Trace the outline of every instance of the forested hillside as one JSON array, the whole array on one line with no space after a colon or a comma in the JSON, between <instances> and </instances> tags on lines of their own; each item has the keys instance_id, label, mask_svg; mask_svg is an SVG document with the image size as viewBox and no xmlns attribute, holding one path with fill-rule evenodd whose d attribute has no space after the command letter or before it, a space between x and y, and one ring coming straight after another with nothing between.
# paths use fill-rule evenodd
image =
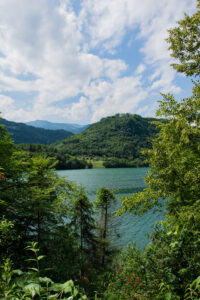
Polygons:
<instances>
[{"instance_id":1,"label":"forested hillside","mask_svg":"<svg viewBox=\"0 0 200 300\"><path fill-rule=\"evenodd\" d=\"M158 119L148 118L144 118L138 115L124 114L117 114L117 115L105 118L104 118L99 122L93 124L83 132L76 135L66 140L57 143L56 148L72 155L94 157L94 156L107 158L128 159L134 160L135 159L142 158L141 151L142 148L150 148L151 146L150 139L155 136L155 133L158 132L155 125L150 122Z\"/></svg>"},{"instance_id":2,"label":"forested hillside","mask_svg":"<svg viewBox=\"0 0 200 300\"><path fill-rule=\"evenodd\" d=\"M14 141L16 144L23 143L29 143L48 144L56 142L56 141L64 139L72 135L74 135L70 132L68 132L64 130L47 130L42 128L38 128L31 126L29 126L23 123L12 122L4 119L2 119L1 122L10 133L12 134L11 137Z\"/></svg>"},{"instance_id":3,"label":"forested hillside","mask_svg":"<svg viewBox=\"0 0 200 300\"><path fill-rule=\"evenodd\" d=\"M54 145L28 144L19 144L15 146L18 150L22 150L28 153L32 157L36 157L40 155L51 158L53 163L54 162L55 162L55 166L54 166L56 170L78 169L92 168L92 163L89 162L83 159L79 159L75 157L57 150L54 146Z\"/></svg>"},{"instance_id":4,"label":"forested hillside","mask_svg":"<svg viewBox=\"0 0 200 300\"><path fill-rule=\"evenodd\" d=\"M91 166L96 167L95 162L101 160L100 166L109 167L136 167L145 165L144 158L141 152L143 148L150 148L151 144L150 139L153 138L158 130L152 122L158 121L158 119L152 118L144 118L138 115L133 115L126 113L128 114L119 114L105 118L100 121L92 125L84 131L73 136L71 133L67 133L62 130L46 130L41 128L37 128L20 123L10 122L3 119L3 123L9 131L13 134L12 137L17 144L19 143L30 144L26 146L22 146L21 149L35 153L45 153L50 157L54 156L58 159L59 163L58 165L60 169L76 168L80 165L80 168ZM38 146L34 147L30 145L34 143L41 144L46 144L53 143L56 139L58 140L57 144L46 147L47 148ZM76 159L76 164L74 159L76 156L80 160ZM79 163L81 158L82 163Z\"/></svg>"}]
</instances>

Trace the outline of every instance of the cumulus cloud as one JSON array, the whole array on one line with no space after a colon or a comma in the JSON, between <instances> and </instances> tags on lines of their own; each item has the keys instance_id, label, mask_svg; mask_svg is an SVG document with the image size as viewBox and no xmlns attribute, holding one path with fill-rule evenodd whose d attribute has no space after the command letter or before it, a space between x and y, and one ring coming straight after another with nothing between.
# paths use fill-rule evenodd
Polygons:
<instances>
[{"instance_id":1,"label":"cumulus cloud","mask_svg":"<svg viewBox=\"0 0 200 300\"><path fill-rule=\"evenodd\" d=\"M142 74L146 69L146 68L145 64L141 63L137 68L136 70L136 74Z\"/></svg>"},{"instance_id":2,"label":"cumulus cloud","mask_svg":"<svg viewBox=\"0 0 200 300\"><path fill-rule=\"evenodd\" d=\"M144 0L140 2L133 0L84 0L80 1L80 10L75 12L72 0L39 0L35 1L19 0L0 0L0 110L5 118L20 121L26 121L34 119L53 119L59 121L73 121L89 123L98 120L102 117L119 112L130 112L143 111L140 105L148 106L147 101L154 92L169 91L180 94L181 89L175 82L175 73L169 66L171 59L164 40L167 36L167 29L174 26L176 21L182 18L185 11L189 13L194 12L195 0L187 0L183 1L175 0ZM139 41L141 45L139 50L141 57L137 68L131 70L131 58L118 52L119 47L124 48L128 47L124 41L128 34L132 42L131 47ZM19 100L13 96L15 92L22 92L27 93L27 100L29 107L19 107ZM35 96L29 99L29 92L34 92ZM7 92L14 93L8 97Z\"/></svg>"}]
</instances>

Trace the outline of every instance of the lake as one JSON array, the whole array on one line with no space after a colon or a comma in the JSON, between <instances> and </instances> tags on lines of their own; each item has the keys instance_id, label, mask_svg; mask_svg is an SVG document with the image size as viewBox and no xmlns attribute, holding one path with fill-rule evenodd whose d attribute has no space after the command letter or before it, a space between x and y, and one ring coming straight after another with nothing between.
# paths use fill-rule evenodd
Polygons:
<instances>
[{"instance_id":1,"label":"lake","mask_svg":"<svg viewBox=\"0 0 200 300\"><path fill-rule=\"evenodd\" d=\"M145 186L144 178L150 168L112 168L110 169L89 169L56 171L61 176L66 176L68 180L75 182L85 187L86 193L91 200L94 201L97 189L103 186L107 188L114 189L117 201L113 210L116 211L121 206L120 197L127 196L142 190ZM160 212L154 212L151 210L144 215L139 217L129 213L114 218L113 222L115 226L116 231L119 235L118 239L114 241L117 245L124 247L123 246L129 243L135 242L138 247L141 248L145 247L149 240L147 235L152 232L153 224L157 221L165 219Z\"/></svg>"}]
</instances>

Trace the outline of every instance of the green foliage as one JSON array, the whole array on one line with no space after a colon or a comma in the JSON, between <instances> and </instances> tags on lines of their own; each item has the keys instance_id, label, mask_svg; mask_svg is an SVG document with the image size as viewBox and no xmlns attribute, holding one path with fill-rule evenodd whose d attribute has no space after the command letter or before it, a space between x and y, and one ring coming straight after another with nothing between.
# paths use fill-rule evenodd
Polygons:
<instances>
[{"instance_id":1,"label":"green foliage","mask_svg":"<svg viewBox=\"0 0 200 300\"><path fill-rule=\"evenodd\" d=\"M109 158L104 161L103 166L106 168L126 168L139 167L143 167L148 166L142 158L137 158L133 160L123 159L113 158Z\"/></svg>"},{"instance_id":2,"label":"green foliage","mask_svg":"<svg viewBox=\"0 0 200 300\"><path fill-rule=\"evenodd\" d=\"M148 293L149 295L148 287L146 284L147 279L146 278L145 262L143 257L139 250L134 246L129 245L125 250L121 252L119 256L115 260L113 265L112 276L107 290L105 293L105 297L108 297L108 299L111 299L107 296L113 295L113 299L122 299L126 300L131 299L148 299Z\"/></svg>"},{"instance_id":3,"label":"green foliage","mask_svg":"<svg viewBox=\"0 0 200 300\"><path fill-rule=\"evenodd\" d=\"M200 132L199 126L200 122L200 100L200 89L199 85L194 85L193 94L191 97L184 99L180 102L177 102L172 95L163 95L163 99L160 104L160 107L157 114L169 119L167 123L159 123L159 132L156 139L152 140L153 148L145 151L151 168L145 180L148 186L143 192L131 196L122 200L123 207L121 211L130 210L140 214L152 207L160 204L160 199L166 199L166 207L169 214L176 214L185 207L196 206L200 196L199 184L200 182Z\"/></svg>"},{"instance_id":4,"label":"green foliage","mask_svg":"<svg viewBox=\"0 0 200 300\"><path fill-rule=\"evenodd\" d=\"M43 155L43 156L52 158L56 163L55 166L56 170L76 169L91 168L92 168L92 164L83 159L79 159L63 152L64 151L57 150L53 145L49 145L31 144L19 144L21 145L17 145L17 149L23 150L29 153L32 157L34 156Z\"/></svg>"},{"instance_id":5,"label":"green foliage","mask_svg":"<svg viewBox=\"0 0 200 300\"><path fill-rule=\"evenodd\" d=\"M141 148L150 148L151 146L149 139L154 136L157 131L155 125L150 123L150 121L157 120L152 118L143 118L137 115L125 114L117 114L115 116L104 118L99 122L92 125L84 131L64 141L59 142L56 144L56 148L66 153L77 156L84 156L88 158L92 158L97 157L105 160L109 158L125 159L129 160L140 159L143 163L144 158L141 154Z\"/></svg>"},{"instance_id":6,"label":"green foliage","mask_svg":"<svg viewBox=\"0 0 200 300\"><path fill-rule=\"evenodd\" d=\"M191 299L198 300L200 297L200 276L192 282L187 288L184 296L184 299Z\"/></svg>"},{"instance_id":7,"label":"green foliage","mask_svg":"<svg viewBox=\"0 0 200 300\"><path fill-rule=\"evenodd\" d=\"M54 283L49 277L40 277L40 269L39 262L45 257L38 254L39 250L37 247L37 243L33 242L25 248L33 253L34 257L28 260L35 264L28 269L32 271L25 272L18 270L12 270L12 263L10 259L6 259L2 268L0 283L0 299L11 300L19 300L24 299L28 300L35 299L50 299L54 300L59 299L66 299L83 300L88 298L81 293L77 287L74 284L72 280L70 280L64 283Z\"/></svg>"},{"instance_id":8,"label":"green foliage","mask_svg":"<svg viewBox=\"0 0 200 300\"><path fill-rule=\"evenodd\" d=\"M2 137L0 140L0 152L3 147L7 150L6 154L0 158L1 175L0 188L1 195L0 234L0 244L1 258L6 257L11 257L15 268L25 269L25 260L29 257L24 249L28 242L37 242L42 252L46 255L44 260L41 260L41 274L37 273L37 277L43 278L50 275L51 280L63 282L67 280L73 279L88 291L89 295L94 295L94 291L98 289L98 282L102 282L102 278L104 269L100 268L101 250L102 243L98 241L96 224L94 218L93 206L87 198L83 189L57 176L54 171L55 159L46 156L42 152L43 146L38 145L36 148L40 148L41 153L30 154L26 151L17 151L3 127L0 132ZM39 270L39 266L31 266L32 259L27 261L31 269L31 278L26 271L22 278L27 290L31 289L37 300L38 294L39 283L32 279L33 271ZM22 294L21 289L19 298L28 297L28 294ZM40 260L40 255L35 261ZM53 286L49 284L49 289ZM32 149L36 147L31 145ZM43 284L40 289L43 290Z\"/></svg>"},{"instance_id":9,"label":"green foliage","mask_svg":"<svg viewBox=\"0 0 200 300\"><path fill-rule=\"evenodd\" d=\"M114 268L112 272L112 276L106 293L113 294L122 299L194 299L192 298L184 298L189 291L192 291L191 284L195 278L199 277L199 246L200 238L199 221L192 218L189 222L185 216L182 224L177 225L177 220L166 221L157 225L151 237L151 242L143 251L131 246L124 250L114 263Z\"/></svg>"},{"instance_id":10,"label":"green foliage","mask_svg":"<svg viewBox=\"0 0 200 300\"><path fill-rule=\"evenodd\" d=\"M188 76L194 75L199 77L200 73L200 29L199 31L200 25L200 1L197 0L197 7L198 11L194 14L191 17L185 14L185 18L178 23L179 26L169 31L169 37L167 40L170 44L169 50L172 50L171 56L179 60L179 63L173 63L172 66L179 72L185 73Z\"/></svg>"},{"instance_id":11,"label":"green foliage","mask_svg":"<svg viewBox=\"0 0 200 300\"><path fill-rule=\"evenodd\" d=\"M161 206L165 203L166 220L155 226L154 232L151 237L151 243L138 255L134 253L120 260L121 266L117 266L113 279L109 286L109 290L121 297L120 293L124 293L124 299L170 299L199 299L199 273L200 267L199 263L200 231L200 174L200 82L198 81L194 84L192 96L177 102L171 94L164 95L157 112L157 116L166 118L166 122L159 122L157 137L151 141L153 148L145 151L150 166L150 170L146 178L147 188L142 192L133 195L122 200L122 208L119 213L130 211L136 214L142 214L152 207ZM176 69L189 75L199 75L199 11L191 17L185 16L184 20L179 23L180 27L170 30L170 42L173 56L180 60L180 64L173 65ZM134 279L135 273L140 279L140 285L136 286L129 283L128 270L130 270L130 274ZM131 271L129 266L134 267Z\"/></svg>"},{"instance_id":12,"label":"green foliage","mask_svg":"<svg viewBox=\"0 0 200 300\"><path fill-rule=\"evenodd\" d=\"M0 175L1 173L0 179L1 183L3 179L4 182L6 182L6 178L4 173L6 169L10 167L10 159L9 159L12 154L14 150L14 146L13 143L8 134L5 130L3 126L3 125L0 124Z\"/></svg>"},{"instance_id":13,"label":"green foliage","mask_svg":"<svg viewBox=\"0 0 200 300\"><path fill-rule=\"evenodd\" d=\"M185 289L199 274L199 243L200 239L199 222L195 224L196 218L192 218L188 219L186 216L177 223L177 219L172 220L168 220L155 228L155 232L152 236L153 243L148 246L144 251L144 255L146 262L146 267L148 274L148 278L151 283L151 289L154 289L154 294L158 287L158 283L164 283L165 285L170 287L170 291L174 294L183 297Z\"/></svg>"},{"instance_id":14,"label":"green foliage","mask_svg":"<svg viewBox=\"0 0 200 300\"><path fill-rule=\"evenodd\" d=\"M16 144L25 143L29 143L36 144L34 143L46 144L50 144L56 142L56 141L64 139L74 134L71 134L73 133L63 130L49 130L41 128L34 128L36 127L25 125L27 124L13 122L2 119L1 121L5 126L5 127L11 135L12 138Z\"/></svg>"},{"instance_id":15,"label":"green foliage","mask_svg":"<svg viewBox=\"0 0 200 300\"><path fill-rule=\"evenodd\" d=\"M115 199L114 193L111 190L104 187L98 189L97 193L97 197L95 203L96 208L99 208L104 211L105 210L106 210L108 214L108 210Z\"/></svg>"},{"instance_id":16,"label":"green foliage","mask_svg":"<svg viewBox=\"0 0 200 300\"><path fill-rule=\"evenodd\" d=\"M96 226L95 221L93 215L94 215L93 204L89 200L85 193L84 189L81 188L75 192L74 198L71 204L70 215L70 225L74 233L74 237L77 242L77 255L79 259L79 272L80 278L86 274L88 275L91 268L95 261L97 244L97 239L95 234Z\"/></svg>"},{"instance_id":17,"label":"green foliage","mask_svg":"<svg viewBox=\"0 0 200 300\"><path fill-rule=\"evenodd\" d=\"M18 236L17 238L14 228L14 225L12 221L8 221L4 216L0 219L0 251L1 253L5 253L5 255L9 255L11 252L13 243L17 241L18 240ZM3 258L2 256L1 260Z\"/></svg>"},{"instance_id":18,"label":"green foliage","mask_svg":"<svg viewBox=\"0 0 200 300\"><path fill-rule=\"evenodd\" d=\"M115 198L114 194L111 190L104 187L101 188L97 190L97 197L95 201L95 205L97 214L99 218L98 219L98 228L100 245L99 250L99 260L102 268L105 268L106 264L109 266L109 265L112 261L114 253L116 253L116 248L112 248L112 234L110 234L114 232L114 229L112 225L113 209L113 203L114 205L116 199Z\"/></svg>"},{"instance_id":19,"label":"green foliage","mask_svg":"<svg viewBox=\"0 0 200 300\"><path fill-rule=\"evenodd\" d=\"M42 252L48 255L45 261L46 267L52 268L51 274L54 279L63 280L63 272L65 269L65 278L72 278L77 272L76 247L76 243L73 238L72 231L67 224L66 220L69 216L68 207L71 200L77 188L71 183L57 176L54 171L55 160L39 155L30 157L26 152L20 151L16 151L6 131L1 126L0 131L0 150L5 154L0 157L1 177L0 183L1 207L0 220L1 228L0 237L1 241L0 248L1 257L11 255L16 267L24 267L24 260L27 255L23 250L27 242L34 241L38 242ZM59 258L56 254L59 253Z\"/></svg>"}]
</instances>

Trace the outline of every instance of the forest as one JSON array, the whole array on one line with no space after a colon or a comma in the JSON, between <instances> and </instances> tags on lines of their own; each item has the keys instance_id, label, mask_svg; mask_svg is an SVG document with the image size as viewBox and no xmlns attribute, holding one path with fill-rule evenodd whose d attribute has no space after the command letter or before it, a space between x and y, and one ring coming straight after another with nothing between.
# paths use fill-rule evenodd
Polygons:
<instances>
[{"instance_id":1,"label":"forest","mask_svg":"<svg viewBox=\"0 0 200 300\"><path fill-rule=\"evenodd\" d=\"M150 140L154 137L158 131L154 123L158 122L158 119L154 118L144 118L138 115L131 115L133 114L119 114L109 117L103 118L101 121L91 125L82 132L74 135L71 137L72 134L65 138L57 134L57 138L62 140L55 141L47 145L42 144L42 136L40 136L40 143L35 143L38 139L37 130L44 130L40 128L35 128L21 124L10 122L4 120L3 124L5 124L7 129L12 132L11 137L17 145L17 148L29 152L31 156L40 155L44 155L53 159L58 162L54 165L57 170L92 168L98 166L98 167L113 168L144 167L149 165L145 160L145 156L140 152L144 148L151 148L151 144ZM26 130L23 130L29 128L28 143L26 137ZM44 140L49 139L49 129ZM56 135L56 131L53 131L53 135ZM16 133L16 129L18 127L18 133ZM9 125L7 124L13 124L13 126Z\"/></svg>"},{"instance_id":2,"label":"forest","mask_svg":"<svg viewBox=\"0 0 200 300\"><path fill-rule=\"evenodd\" d=\"M57 150L57 149L54 145L54 144L47 145L35 144L20 144L16 145L17 150L27 151L31 157L41 155L45 157L51 158L51 160L55 162L54 166L56 170L76 169L80 169L91 168L93 167L92 163L83 158L78 158L69 154L66 153L61 150Z\"/></svg>"},{"instance_id":3,"label":"forest","mask_svg":"<svg viewBox=\"0 0 200 300\"><path fill-rule=\"evenodd\" d=\"M158 130L153 122L157 122L159 119L151 118L144 118L138 115L132 115L133 114L118 114L114 116L103 118L101 121L91 125L82 132L74 135L63 130L48 130L31 126L27 126L26 124L13 122L2 119L2 123L11 135L12 138L18 149L30 152L30 156L42 154L57 160L55 167L57 170L90 168L98 166L108 168L135 167L143 167L149 164L145 162L145 158L140 151L144 148L151 148L151 144L150 140L154 137Z\"/></svg>"},{"instance_id":4,"label":"forest","mask_svg":"<svg viewBox=\"0 0 200 300\"><path fill-rule=\"evenodd\" d=\"M29 126L23 123L19 123L6 120L7 119L2 119L1 122L5 127L11 135L11 138L14 140L15 144L27 143L27 144L31 143L32 144L50 144L62 139L64 139L74 134L71 134L73 133L63 130L49 130L41 128L37 128L32 126Z\"/></svg>"},{"instance_id":5,"label":"forest","mask_svg":"<svg viewBox=\"0 0 200 300\"><path fill-rule=\"evenodd\" d=\"M197 0L197 11L191 16L185 15L175 28L169 30L168 44L171 55L176 59L172 66L178 72L191 77L193 84L192 96L177 101L172 94L163 94L157 112L157 117L166 119L168 122L156 121L157 133L151 141L152 145L142 152L150 166L150 171L145 179L147 186L143 191L122 199L122 207L116 214L131 213L139 215L145 214L149 209L159 209L165 211L165 220L156 224L149 243L142 251L132 244L122 250L115 247L110 241L110 235L114 230L112 226L113 213L111 208L116 199L113 191L102 187L98 190L94 203L90 202L83 188L58 177L54 171L56 160L42 154L32 155L28 152L17 148L4 127L0 126L0 263L0 299L18 300L23 299L66 299L70 300L87 299L101 300L162 299L200 299L200 133L200 24L200 0Z\"/></svg>"},{"instance_id":6,"label":"forest","mask_svg":"<svg viewBox=\"0 0 200 300\"><path fill-rule=\"evenodd\" d=\"M154 118L144 118L138 115L134 115L128 113L124 114L119 114L101 119L99 122L93 124L88 128L82 132L77 134L62 141L55 142L55 148L59 151L75 156L89 158L98 160L99 159L104 160L104 167L130 167L145 166L144 157L140 151L144 148L151 148L150 139L154 137L158 130L153 122L157 122L158 120Z\"/></svg>"}]
</instances>

